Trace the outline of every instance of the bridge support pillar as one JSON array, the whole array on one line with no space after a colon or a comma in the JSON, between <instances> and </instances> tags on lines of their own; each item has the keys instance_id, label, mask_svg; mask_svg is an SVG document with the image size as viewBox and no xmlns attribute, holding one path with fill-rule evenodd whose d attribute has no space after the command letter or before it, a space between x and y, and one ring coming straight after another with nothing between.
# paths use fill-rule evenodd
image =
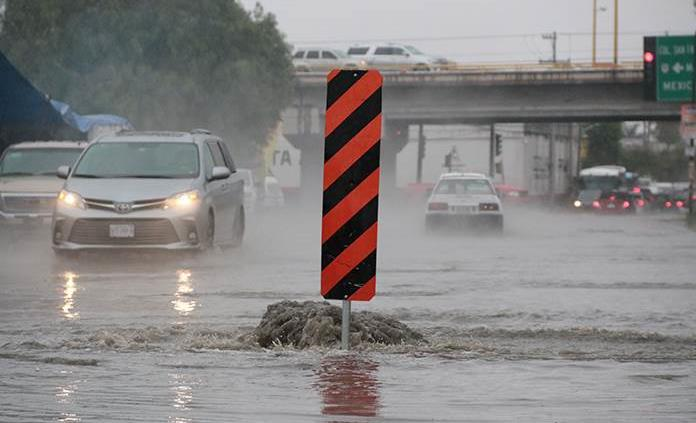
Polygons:
<instances>
[{"instance_id":1,"label":"bridge support pillar","mask_svg":"<svg viewBox=\"0 0 696 423\"><path fill-rule=\"evenodd\" d=\"M495 176L495 123L491 123L490 126L489 152L489 175L492 181L494 180Z\"/></svg>"},{"instance_id":2,"label":"bridge support pillar","mask_svg":"<svg viewBox=\"0 0 696 423\"><path fill-rule=\"evenodd\" d=\"M424 126L422 123L418 125L419 130L418 131L417 166L417 173L416 180L418 184L422 183L422 179L423 161L425 154L425 145Z\"/></svg>"},{"instance_id":3,"label":"bridge support pillar","mask_svg":"<svg viewBox=\"0 0 696 423\"><path fill-rule=\"evenodd\" d=\"M552 204L554 200L555 191L556 179L557 170L558 166L556 162L556 154L557 128L555 123L550 123L549 145L549 149L548 153L549 157L549 175L548 192L549 200Z\"/></svg>"}]
</instances>

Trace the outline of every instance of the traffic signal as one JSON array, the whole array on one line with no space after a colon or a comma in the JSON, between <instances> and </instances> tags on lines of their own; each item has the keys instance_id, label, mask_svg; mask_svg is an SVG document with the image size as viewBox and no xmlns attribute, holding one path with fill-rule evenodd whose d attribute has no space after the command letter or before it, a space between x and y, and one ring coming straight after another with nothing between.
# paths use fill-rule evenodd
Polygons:
<instances>
[{"instance_id":1,"label":"traffic signal","mask_svg":"<svg viewBox=\"0 0 696 423\"><path fill-rule=\"evenodd\" d=\"M644 37L643 67L644 73L643 78L644 100L656 100L656 64L657 60L656 51L656 37Z\"/></svg>"},{"instance_id":2,"label":"traffic signal","mask_svg":"<svg viewBox=\"0 0 696 423\"><path fill-rule=\"evenodd\" d=\"M495 152L496 156L500 156L502 153L502 137L501 135L496 133L495 136Z\"/></svg>"}]
</instances>

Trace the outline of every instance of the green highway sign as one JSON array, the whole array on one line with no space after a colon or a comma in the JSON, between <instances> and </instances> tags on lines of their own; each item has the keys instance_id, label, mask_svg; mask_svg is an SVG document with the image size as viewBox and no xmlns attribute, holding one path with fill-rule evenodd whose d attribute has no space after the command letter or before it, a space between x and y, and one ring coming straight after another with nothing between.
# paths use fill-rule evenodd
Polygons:
<instances>
[{"instance_id":1,"label":"green highway sign","mask_svg":"<svg viewBox=\"0 0 696 423\"><path fill-rule=\"evenodd\" d=\"M687 36L664 36L656 37L656 64L655 68L656 76L656 96L658 101L691 101L693 93L694 75L694 35Z\"/></svg>"}]
</instances>

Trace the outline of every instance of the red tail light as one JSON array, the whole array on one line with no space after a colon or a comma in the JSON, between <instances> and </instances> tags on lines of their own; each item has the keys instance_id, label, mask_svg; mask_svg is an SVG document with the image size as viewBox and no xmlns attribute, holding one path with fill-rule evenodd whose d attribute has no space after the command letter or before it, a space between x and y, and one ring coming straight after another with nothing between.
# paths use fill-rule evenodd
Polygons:
<instances>
[{"instance_id":1,"label":"red tail light","mask_svg":"<svg viewBox=\"0 0 696 423\"><path fill-rule=\"evenodd\" d=\"M640 193L641 191L640 187L633 187L632 190L633 193Z\"/></svg>"},{"instance_id":2,"label":"red tail light","mask_svg":"<svg viewBox=\"0 0 696 423\"><path fill-rule=\"evenodd\" d=\"M595 201L592 202L592 207L595 208L599 208L601 207L600 202L595 200Z\"/></svg>"},{"instance_id":3,"label":"red tail light","mask_svg":"<svg viewBox=\"0 0 696 423\"><path fill-rule=\"evenodd\" d=\"M645 205L645 201L642 199L638 199L637 201L637 205L640 207L644 207Z\"/></svg>"},{"instance_id":4,"label":"red tail light","mask_svg":"<svg viewBox=\"0 0 696 423\"><path fill-rule=\"evenodd\" d=\"M667 201L664 203L664 207L667 208L671 208L672 206L672 205L671 201Z\"/></svg>"},{"instance_id":5,"label":"red tail light","mask_svg":"<svg viewBox=\"0 0 696 423\"><path fill-rule=\"evenodd\" d=\"M625 210L626 209L630 207L630 203L627 201L623 201L622 206Z\"/></svg>"},{"instance_id":6,"label":"red tail light","mask_svg":"<svg viewBox=\"0 0 696 423\"><path fill-rule=\"evenodd\" d=\"M680 200L677 200L675 204L677 208L681 208L684 207L684 202Z\"/></svg>"},{"instance_id":7,"label":"red tail light","mask_svg":"<svg viewBox=\"0 0 696 423\"><path fill-rule=\"evenodd\" d=\"M448 203L438 202L433 202L428 204L428 210L433 211L441 211L448 210L449 206L448 207Z\"/></svg>"}]
</instances>

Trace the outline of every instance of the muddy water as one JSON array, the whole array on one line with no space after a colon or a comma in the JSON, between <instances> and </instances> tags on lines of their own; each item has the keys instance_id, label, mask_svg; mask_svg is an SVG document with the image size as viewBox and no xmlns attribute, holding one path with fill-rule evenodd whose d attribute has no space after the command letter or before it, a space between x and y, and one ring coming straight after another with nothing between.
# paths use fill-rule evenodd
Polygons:
<instances>
[{"instance_id":1,"label":"muddy water","mask_svg":"<svg viewBox=\"0 0 696 423\"><path fill-rule=\"evenodd\" d=\"M502 237L456 233L425 237L420 212L387 203L381 211L378 295L370 304L354 304L354 310L372 310L392 315L425 335L428 343L392 346L358 345L348 354L320 347L303 350L281 347L262 350L250 335L269 304L285 299L302 301L319 299L319 216L313 211L293 210L256 216L242 250L218 251L198 258L155 255L85 255L75 262L57 262L46 244L46 231L27 232L18 227L0 230L0 421L359 421L593 421L694 421L696 411L696 235L685 231L676 216L652 215L625 217L555 214L531 210L508 210L506 231Z\"/></svg>"}]
</instances>

